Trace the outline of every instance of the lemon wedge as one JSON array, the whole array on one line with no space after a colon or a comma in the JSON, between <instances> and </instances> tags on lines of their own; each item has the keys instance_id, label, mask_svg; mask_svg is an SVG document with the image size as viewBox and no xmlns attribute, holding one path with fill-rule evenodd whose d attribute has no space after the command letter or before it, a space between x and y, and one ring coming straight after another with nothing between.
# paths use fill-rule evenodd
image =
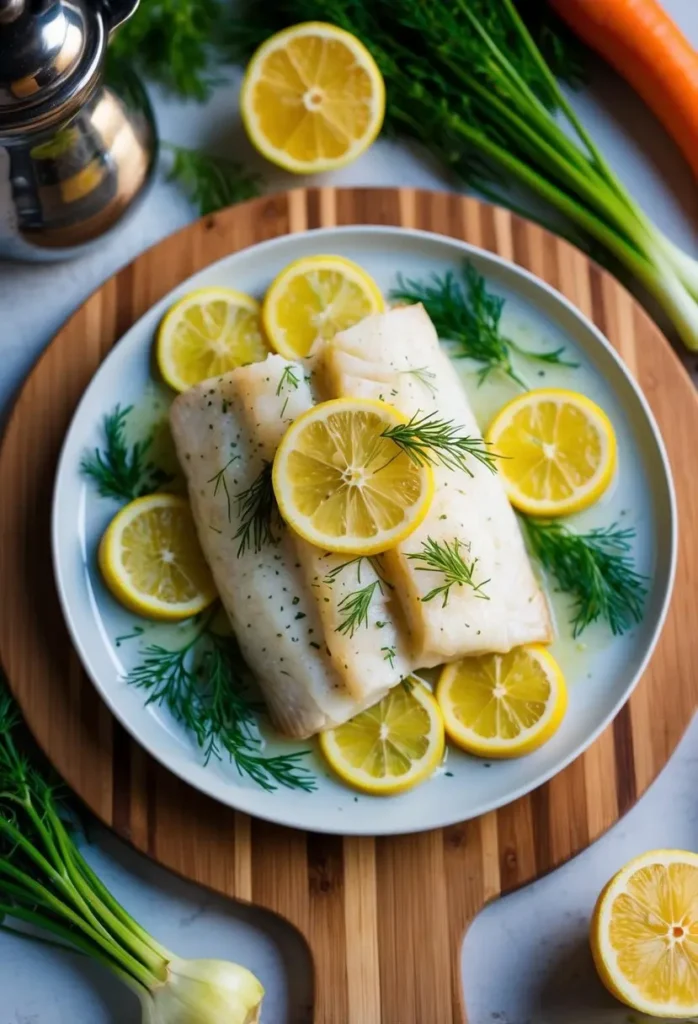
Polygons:
<instances>
[{"instance_id":1,"label":"lemon wedge","mask_svg":"<svg viewBox=\"0 0 698 1024\"><path fill-rule=\"evenodd\" d=\"M157 363L163 378L175 390L181 392L204 380L222 375L239 366L266 359L269 349L261 324L259 303L249 295L225 287L210 287L193 291L175 303L164 317L159 329L157 341Z\"/></svg>"},{"instance_id":2,"label":"lemon wedge","mask_svg":"<svg viewBox=\"0 0 698 1024\"><path fill-rule=\"evenodd\" d=\"M214 601L217 595L213 580L197 539L195 526L188 501L181 497L169 494L155 494L132 501L116 515L103 536L99 549L99 563L105 582L118 601L135 613L153 619L174 621L184 619L199 613Z\"/></svg>"},{"instance_id":3,"label":"lemon wedge","mask_svg":"<svg viewBox=\"0 0 698 1024\"><path fill-rule=\"evenodd\" d=\"M369 147L380 131L385 113L385 87L380 71L366 47L351 34L331 24L312 22L291 27L267 39L251 58L243 81L240 100L242 119L251 142L270 161L293 173L313 173L343 166L354 160Z\"/></svg>"},{"instance_id":4,"label":"lemon wedge","mask_svg":"<svg viewBox=\"0 0 698 1024\"><path fill-rule=\"evenodd\" d=\"M676 1018L683 1020L698 1015L698 854L677 850L658 850L643 854L629 863L610 880L599 897L591 922L590 939L593 957L601 979L614 996L634 1009L663 1019Z\"/></svg>"},{"instance_id":5,"label":"lemon wedge","mask_svg":"<svg viewBox=\"0 0 698 1024\"><path fill-rule=\"evenodd\" d=\"M339 256L322 255L302 258L292 263L279 274L268 290L263 305L263 320L265 330L273 348L286 358L293 359L307 356L316 342L329 340L339 331L350 327L372 313L382 312L385 307L384 299L376 283L358 264Z\"/></svg>"},{"instance_id":6,"label":"lemon wedge","mask_svg":"<svg viewBox=\"0 0 698 1024\"><path fill-rule=\"evenodd\" d=\"M272 475L274 491L281 514L290 527L312 544L325 550L357 555L370 555L388 550L413 532L425 517L433 496L434 484L431 468L412 461L393 440L382 436L384 431L407 420L396 410L382 401L350 398L329 401L313 407L295 420L282 439L275 458Z\"/></svg>"},{"instance_id":7,"label":"lemon wedge","mask_svg":"<svg viewBox=\"0 0 698 1024\"><path fill-rule=\"evenodd\" d=\"M410 789L430 776L442 760L445 746L443 720L438 706L429 690L419 681L410 678L392 689L380 702L339 727L321 733L319 739L321 750L335 772L348 784L364 792L376 795L391 795Z\"/></svg>"},{"instance_id":8,"label":"lemon wedge","mask_svg":"<svg viewBox=\"0 0 698 1024\"><path fill-rule=\"evenodd\" d=\"M567 704L567 692L562 672L553 657L540 645L518 647L506 654L492 654L462 659L443 668L436 691L437 700L444 716L446 732L451 740L469 753L488 758L507 758L527 754L541 746L554 734L563 719Z\"/></svg>"},{"instance_id":9,"label":"lemon wedge","mask_svg":"<svg viewBox=\"0 0 698 1024\"><path fill-rule=\"evenodd\" d=\"M579 511L594 503L607 488L614 474L617 456L617 444L612 424L601 408L583 394L561 389L541 389L529 392L508 403L497 415L489 428L486 438L503 457L496 465L511 502L515 507L531 515L560 516Z\"/></svg>"}]
</instances>

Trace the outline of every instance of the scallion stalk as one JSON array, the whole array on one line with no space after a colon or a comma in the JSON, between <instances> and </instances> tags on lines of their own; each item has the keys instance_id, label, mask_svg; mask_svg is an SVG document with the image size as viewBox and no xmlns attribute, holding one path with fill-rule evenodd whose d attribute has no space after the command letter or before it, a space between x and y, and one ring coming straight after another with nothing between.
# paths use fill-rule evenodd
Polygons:
<instances>
[{"instance_id":1,"label":"scallion stalk","mask_svg":"<svg viewBox=\"0 0 698 1024\"><path fill-rule=\"evenodd\" d=\"M0 682L0 925L10 918L53 936L54 944L79 951L104 966L136 993L141 1003L143 1024L257 1024L264 991L258 979L246 968L224 960L183 960L165 948L127 913L93 871L80 852L53 782L21 753L15 741L20 722L13 701Z\"/></svg>"}]
</instances>

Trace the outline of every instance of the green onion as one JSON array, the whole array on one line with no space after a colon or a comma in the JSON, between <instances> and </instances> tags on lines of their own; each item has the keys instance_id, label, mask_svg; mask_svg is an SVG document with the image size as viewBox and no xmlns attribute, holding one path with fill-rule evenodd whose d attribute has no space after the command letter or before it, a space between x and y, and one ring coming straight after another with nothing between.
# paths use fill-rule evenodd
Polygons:
<instances>
[{"instance_id":1,"label":"green onion","mask_svg":"<svg viewBox=\"0 0 698 1024\"><path fill-rule=\"evenodd\" d=\"M244 967L227 961L182 959L165 948L144 930L113 897L80 853L71 821L61 802L55 780L39 769L22 753L16 742L21 724L14 703L0 681L0 926L9 918L29 925L51 936L54 944L85 954L112 972L137 994L142 1005L142 1024L254 1024L258 1021L264 990L257 978Z\"/></svg>"}]
</instances>

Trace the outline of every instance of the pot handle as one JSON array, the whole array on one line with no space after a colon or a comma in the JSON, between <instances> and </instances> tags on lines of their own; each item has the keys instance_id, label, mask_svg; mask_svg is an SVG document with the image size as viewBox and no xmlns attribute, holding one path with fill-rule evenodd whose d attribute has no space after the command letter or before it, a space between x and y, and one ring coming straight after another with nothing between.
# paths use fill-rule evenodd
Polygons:
<instances>
[{"instance_id":1,"label":"pot handle","mask_svg":"<svg viewBox=\"0 0 698 1024\"><path fill-rule=\"evenodd\" d=\"M141 0L101 0L101 10L107 29L110 34L132 16L136 11Z\"/></svg>"}]
</instances>

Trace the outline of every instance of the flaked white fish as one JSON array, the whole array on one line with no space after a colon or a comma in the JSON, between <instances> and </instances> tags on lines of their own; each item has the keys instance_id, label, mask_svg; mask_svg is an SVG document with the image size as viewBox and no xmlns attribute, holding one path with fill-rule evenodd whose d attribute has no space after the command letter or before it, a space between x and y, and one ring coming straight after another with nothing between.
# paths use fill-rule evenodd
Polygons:
<instances>
[{"instance_id":1,"label":"flaked white fish","mask_svg":"<svg viewBox=\"0 0 698 1024\"><path fill-rule=\"evenodd\" d=\"M411 628L415 665L428 668L462 656L507 651L520 644L551 641L552 627L547 602L532 569L516 519L498 475L471 457L467 465L472 474L435 465L435 497L425 520L416 531L383 558ZM440 420L451 421L469 436L482 438L473 411L453 365L441 348L434 327L422 306L414 305L372 316L334 338L318 354L317 371L332 397L361 397L385 400L409 418L435 412ZM441 572L428 570L418 557L429 539L441 544L458 542L460 552L469 564L474 562L473 585L452 585L446 603L441 596L425 600L446 579Z\"/></svg>"}]
</instances>

